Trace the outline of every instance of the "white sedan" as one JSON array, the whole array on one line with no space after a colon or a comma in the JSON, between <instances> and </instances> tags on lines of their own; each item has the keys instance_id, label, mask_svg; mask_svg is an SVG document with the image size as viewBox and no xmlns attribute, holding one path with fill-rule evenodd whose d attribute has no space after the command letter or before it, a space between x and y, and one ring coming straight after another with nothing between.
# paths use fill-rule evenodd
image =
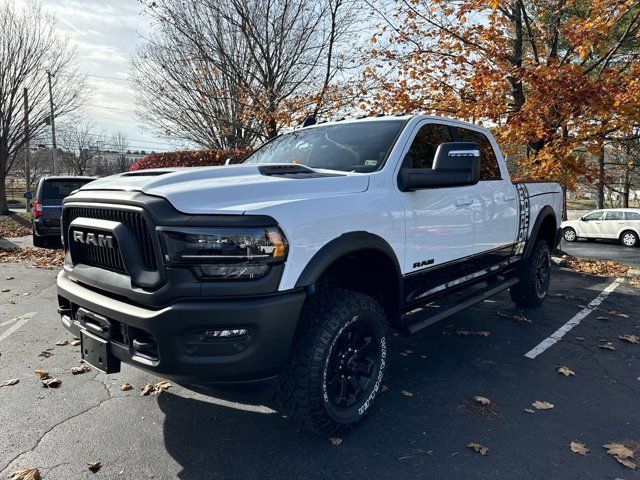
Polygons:
<instances>
[{"instance_id":1,"label":"white sedan","mask_svg":"<svg viewBox=\"0 0 640 480\"><path fill-rule=\"evenodd\" d=\"M634 247L639 245L640 241L640 209L605 209L591 212L578 219L565 221L561 224L564 239L569 242L575 242L578 238L593 239L618 239L622 245L629 247Z\"/></svg>"}]
</instances>

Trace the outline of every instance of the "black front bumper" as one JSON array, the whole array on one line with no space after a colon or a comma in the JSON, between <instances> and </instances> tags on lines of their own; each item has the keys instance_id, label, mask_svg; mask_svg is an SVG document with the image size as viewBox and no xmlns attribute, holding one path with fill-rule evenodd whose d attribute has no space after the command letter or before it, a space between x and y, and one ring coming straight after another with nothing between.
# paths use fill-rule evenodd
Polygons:
<instances>
[{"instance_id":1,"label":"black front bumper","mask_svg":"<svg viewBox=\"0 0 640 480\"><path fill-rule=\"evenodd\" d=\"M78 310L90 312L104 324L102 331L90 330L92 334L107 339L110 354L121 361L149 371L166 378L187 384L208 385L255 382L277 376L287 359L305 296L304 291L298 291L262 296L240 298L179 300L156 310L135 305L103 294L70 280L63 270L58 276L57 283L60 312L64 326L77 336L91 324L83 314L78 315ZM203 332L223 329L247 329L250 333L236 338L206 337ZM145 344L145 350L140 350L140 344Z\"/></svg>"}]
</instances>

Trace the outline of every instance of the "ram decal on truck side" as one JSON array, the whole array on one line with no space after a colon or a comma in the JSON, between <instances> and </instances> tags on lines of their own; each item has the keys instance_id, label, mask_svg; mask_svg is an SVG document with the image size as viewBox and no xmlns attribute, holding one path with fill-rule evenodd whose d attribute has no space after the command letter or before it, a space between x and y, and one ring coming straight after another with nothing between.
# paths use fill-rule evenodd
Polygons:
<instances>
[{"instance_id":1,"label":"ram decal on truck side","mask_svg":"<svg viewBox=\"0 0 640 480\"><path fill-rule=\"evenodd\" d=\"M561 189L556 183L512 183L503 158L491 134L483 128L455 120L424 116L369 118L308 126L277 137L254 152L241 164L222 167L154 170L121 174L92 182L65 200L62 215L66 262L58 278L59 310L64 325L82 339L82 359L107 372L116 372L124 362L199 389L275 387L275 398L282 412L306 429L325 435L361 420L371 409L387 370L387 330L411 334L507 289L518 305L537 307L545 298L550 279L550 252L558 243L562 202ZM408 313L436 299L440 308L417 317Z\"/></svg>"}]
</instances>

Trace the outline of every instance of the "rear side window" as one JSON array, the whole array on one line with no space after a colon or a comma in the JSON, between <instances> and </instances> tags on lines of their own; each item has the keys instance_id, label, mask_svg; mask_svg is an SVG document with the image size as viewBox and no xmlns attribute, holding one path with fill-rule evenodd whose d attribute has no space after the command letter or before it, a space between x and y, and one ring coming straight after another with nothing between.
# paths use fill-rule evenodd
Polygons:
<instances>
[{"instance_id":1,"label":"rear side window","mask_svg":"<svg viewBox=\"0 0 640 480\"><path fill-rule=\"evenodd\" d=\"M422 126L416 135L404 160L404 165L409 168L422 169L431 169L433 165L435 154L438 147L441 143L450 142L453 140L448 126L440 124L431 123Z\"/></svg>"},{"instance_id":2,"label":"rear side window","mask_svg":"<svg viewBox=\"0 0 640 480\"><path fill-rule=\"evenodd\" d=\"M43 201L48 201L60 202L74 191L89 182L88 181L66 180L45 180L43 185L42 198Z\"/></svg>"},{"instance_id":3,"label":"rear side window","mask_svg":"<svg viewBox=\"0 0 640 480\"><path fill-rule=\"evenodd\" d=\"M494 151L488 138L483 134L479 132L458 127L457 128L458 140L465 142L474 142L478 144L480 153L481 170L480 171L480 180L501 180L501 175L499 165Z\"/></svg>"},{"instance_id":4,"label":"rear side window","mask_svg":"<svg viewBox=\"0 0 640 480\"><path fill-rule=\"evenodd\" d=\"M634 212L625 212L626 220L640 220L640 213Z\"/></svg>"},{"instance_id":5,"label":"rear side window","mask_svg":"<svg viewBox=\"0 0 640 480\"><path fill-rule=\"evenodd\" d=\"M606 213L606 220L623 220L625 215L624 216L624 212L618 211L610 211Z\"/></svg>"}]
</instances>

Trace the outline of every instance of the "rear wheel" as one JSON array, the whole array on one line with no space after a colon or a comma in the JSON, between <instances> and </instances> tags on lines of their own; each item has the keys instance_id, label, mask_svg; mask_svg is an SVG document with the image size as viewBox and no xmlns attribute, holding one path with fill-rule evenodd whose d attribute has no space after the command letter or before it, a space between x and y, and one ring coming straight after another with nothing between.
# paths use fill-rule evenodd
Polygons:
<instances>
[{"instance_id":1,"label":"rear wheel","mask_svg":"<svg viewBox=\"0 0 640 480\"><path fill-rule=\"evenodd\" d=\"M570 227L568 227L564 229L563 233L563 237L565 241L569 242L573 242L577 241L577 235L576 230Z\"/></svg>"},{"instance_id":2,"label":"rear wheel","mask_svg":"<svg viewBox=\"0 0 640 480\"><path fill-rule=\"evenodd\" d=\"M620 239L620 241L623 246L630 247L635 247L638 245L639 241L638 235L635 232L631 231L625 231L621 234Z\"/></svg>"},{"instance_id":3,"label":"rear wheel","mask_svg":"<svg viewBox=\"0 0 640 480\"><path fill-rule=\"evenodd\" d=\"M385 317L383 310L374 299L361 293L337 289L327 289L310 298L303 311L302 325L292 350L292 355L281 377L281 383L277 398L278 407L302 428L321 435L328 435L361 421L370 410L379 392L385 374L387 361Z\"/></svg>"},{"instance_id":4,"label":"rear wheel","mask_svg":"<svg viewBox=\"0 0 640 480\"><path fill-rule=\"evenodd\" d=\"M551 256L549 246L545 240L539 239L534 246L529 258L523 259L518 275L520 281L510 289L511 298L520 306L531 307L539 306L544 301L549 287L551 266L550 261Z\"/></svg>"}]
</instances>

